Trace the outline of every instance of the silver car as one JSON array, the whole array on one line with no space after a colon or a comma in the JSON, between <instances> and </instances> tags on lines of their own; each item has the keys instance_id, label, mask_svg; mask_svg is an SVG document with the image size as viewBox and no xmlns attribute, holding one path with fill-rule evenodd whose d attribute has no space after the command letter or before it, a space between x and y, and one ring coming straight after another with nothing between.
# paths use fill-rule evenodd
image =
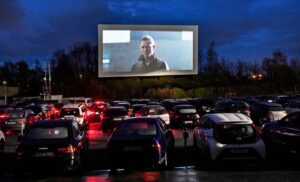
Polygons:
<instances>
[{"instance_id":1,"label":"silver car","mask_svg":"<svg viewBox=\"0 0 300 182\"><path fill-rule=\"evenodd\" d=\"M213 162L215 161L239 159L248 160L253 160L263 161L265 158L265 145L263 141L259 135L254 125L252 120L247 116L241 113L214 113L212 114L207 114L202 117L193 132L193 141L195 146L199 149Z\"/></svg>"}]
</instances>

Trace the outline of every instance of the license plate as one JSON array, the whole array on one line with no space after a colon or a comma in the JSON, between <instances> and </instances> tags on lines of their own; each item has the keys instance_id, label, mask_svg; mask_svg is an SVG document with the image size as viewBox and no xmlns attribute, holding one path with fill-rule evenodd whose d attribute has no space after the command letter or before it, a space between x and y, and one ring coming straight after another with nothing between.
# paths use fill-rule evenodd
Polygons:
<instances>
[{"instance_id":1,"label":"license plate","mask_svg":"<svg viewBox=\"0 0 300 182\"><path fill-rule=\"evenodd\" d=\"M231 149L231 153L236 154L243 154L248 153L248 149Z\"/></svg>"},{"instance_id":2,"label":"license plate","mask_svg":"<svg viewBox=\"0 0 300 182\"><path fill-rule=\"evenodd\" d=\"M50 157L54 156L53 152L39 152L35 154L34 157Z\"/></svg>"},{"instance_id":3,"label":"license plate","mask_svg":"<svg viewBox=\"0 0 300 182\"><path fill-rule=\"evenodd\" d=\"M185 124L192 124L194 122L192 121L185 121Z\"/></svg>"},{"instance_id":4,"label":"license plate","mask_svg":"<svg viewBox=\"0 0 300 182\"><path fill-rule=\"evenodd\" d=\"M112 120L117 121L121 121L123 119L121 118L115 118Z\"/></svg>"},{"instance_id":5,"label":"license plate","mask_svg":"<svg viewBox=\"0 0 300 182\"><path fill-rule=\"evenodd\" d=\"M141 151L142 149L142 147L138 146L127 146L129 147L125 147L124 150L127 151Z\"/></svg>"},{"instance_id":6,"label":"license plate","mask_svg":"<svg viewBox=\"0 0 300 182\"><path fill-rule=\"evenodd\" d=\"M7 124L15 124L17 123L13 121L11 122L7 122Z\"/></svg>"}]
</instances>

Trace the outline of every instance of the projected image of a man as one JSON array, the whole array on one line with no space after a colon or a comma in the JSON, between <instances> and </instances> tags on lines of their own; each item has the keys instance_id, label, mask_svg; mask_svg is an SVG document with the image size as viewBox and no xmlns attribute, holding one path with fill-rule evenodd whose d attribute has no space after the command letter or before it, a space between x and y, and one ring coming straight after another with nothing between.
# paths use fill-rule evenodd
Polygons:
<instances>
[{"instance_id":1,"label":"projected image of a man","mask_svg":"<svg viewBox=\"0 0 300 182\"><path fill-rule=\"evenodd\" d=\"M164 61L157 57L156 52L155 54L156 49L156 45L153 38L151 36L147 35L143 37L140 42L140 52L141 54L137 62L132 66L131 71L134 72L145 72L164 71L168 71L169 69L168 64Z\"/></svg>"}]
</instances>

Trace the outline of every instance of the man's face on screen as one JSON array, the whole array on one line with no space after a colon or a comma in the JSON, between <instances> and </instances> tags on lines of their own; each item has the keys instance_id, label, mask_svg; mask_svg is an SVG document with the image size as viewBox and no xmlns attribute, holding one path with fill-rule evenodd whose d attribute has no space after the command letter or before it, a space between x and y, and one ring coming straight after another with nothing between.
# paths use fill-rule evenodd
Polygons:
<instances>
[{"instance_id":1,"label":"man's face on screen","mask_svg":"<svg viewBox=\"0 0 300 182\"><path fill-rule=\"evenodd\" d=\"M148 57L154 54L155 48L155 44L154 44L149 40L145 41L141 41L140 46L140 48L141 54L145 56L146 57Z\"/></svg>"}]
</instances>

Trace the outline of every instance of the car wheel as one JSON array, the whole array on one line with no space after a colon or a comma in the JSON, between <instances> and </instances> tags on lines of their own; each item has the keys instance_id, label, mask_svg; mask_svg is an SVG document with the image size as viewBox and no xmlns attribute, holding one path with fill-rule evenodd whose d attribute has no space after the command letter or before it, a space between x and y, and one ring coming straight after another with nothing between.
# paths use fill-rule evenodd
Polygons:
<instances>
[{"instance_id":1,"label":"car wheel","mask_svg":"<svg viewBox=\"0 0 300 182\"><path fill-rule=\"evenodd\" d=\"M168 166L168 156L166 152L164 158L164 159L162 163L160 165L161 170L162 169L166 169Z\"/></svg>"}]
</instances>

